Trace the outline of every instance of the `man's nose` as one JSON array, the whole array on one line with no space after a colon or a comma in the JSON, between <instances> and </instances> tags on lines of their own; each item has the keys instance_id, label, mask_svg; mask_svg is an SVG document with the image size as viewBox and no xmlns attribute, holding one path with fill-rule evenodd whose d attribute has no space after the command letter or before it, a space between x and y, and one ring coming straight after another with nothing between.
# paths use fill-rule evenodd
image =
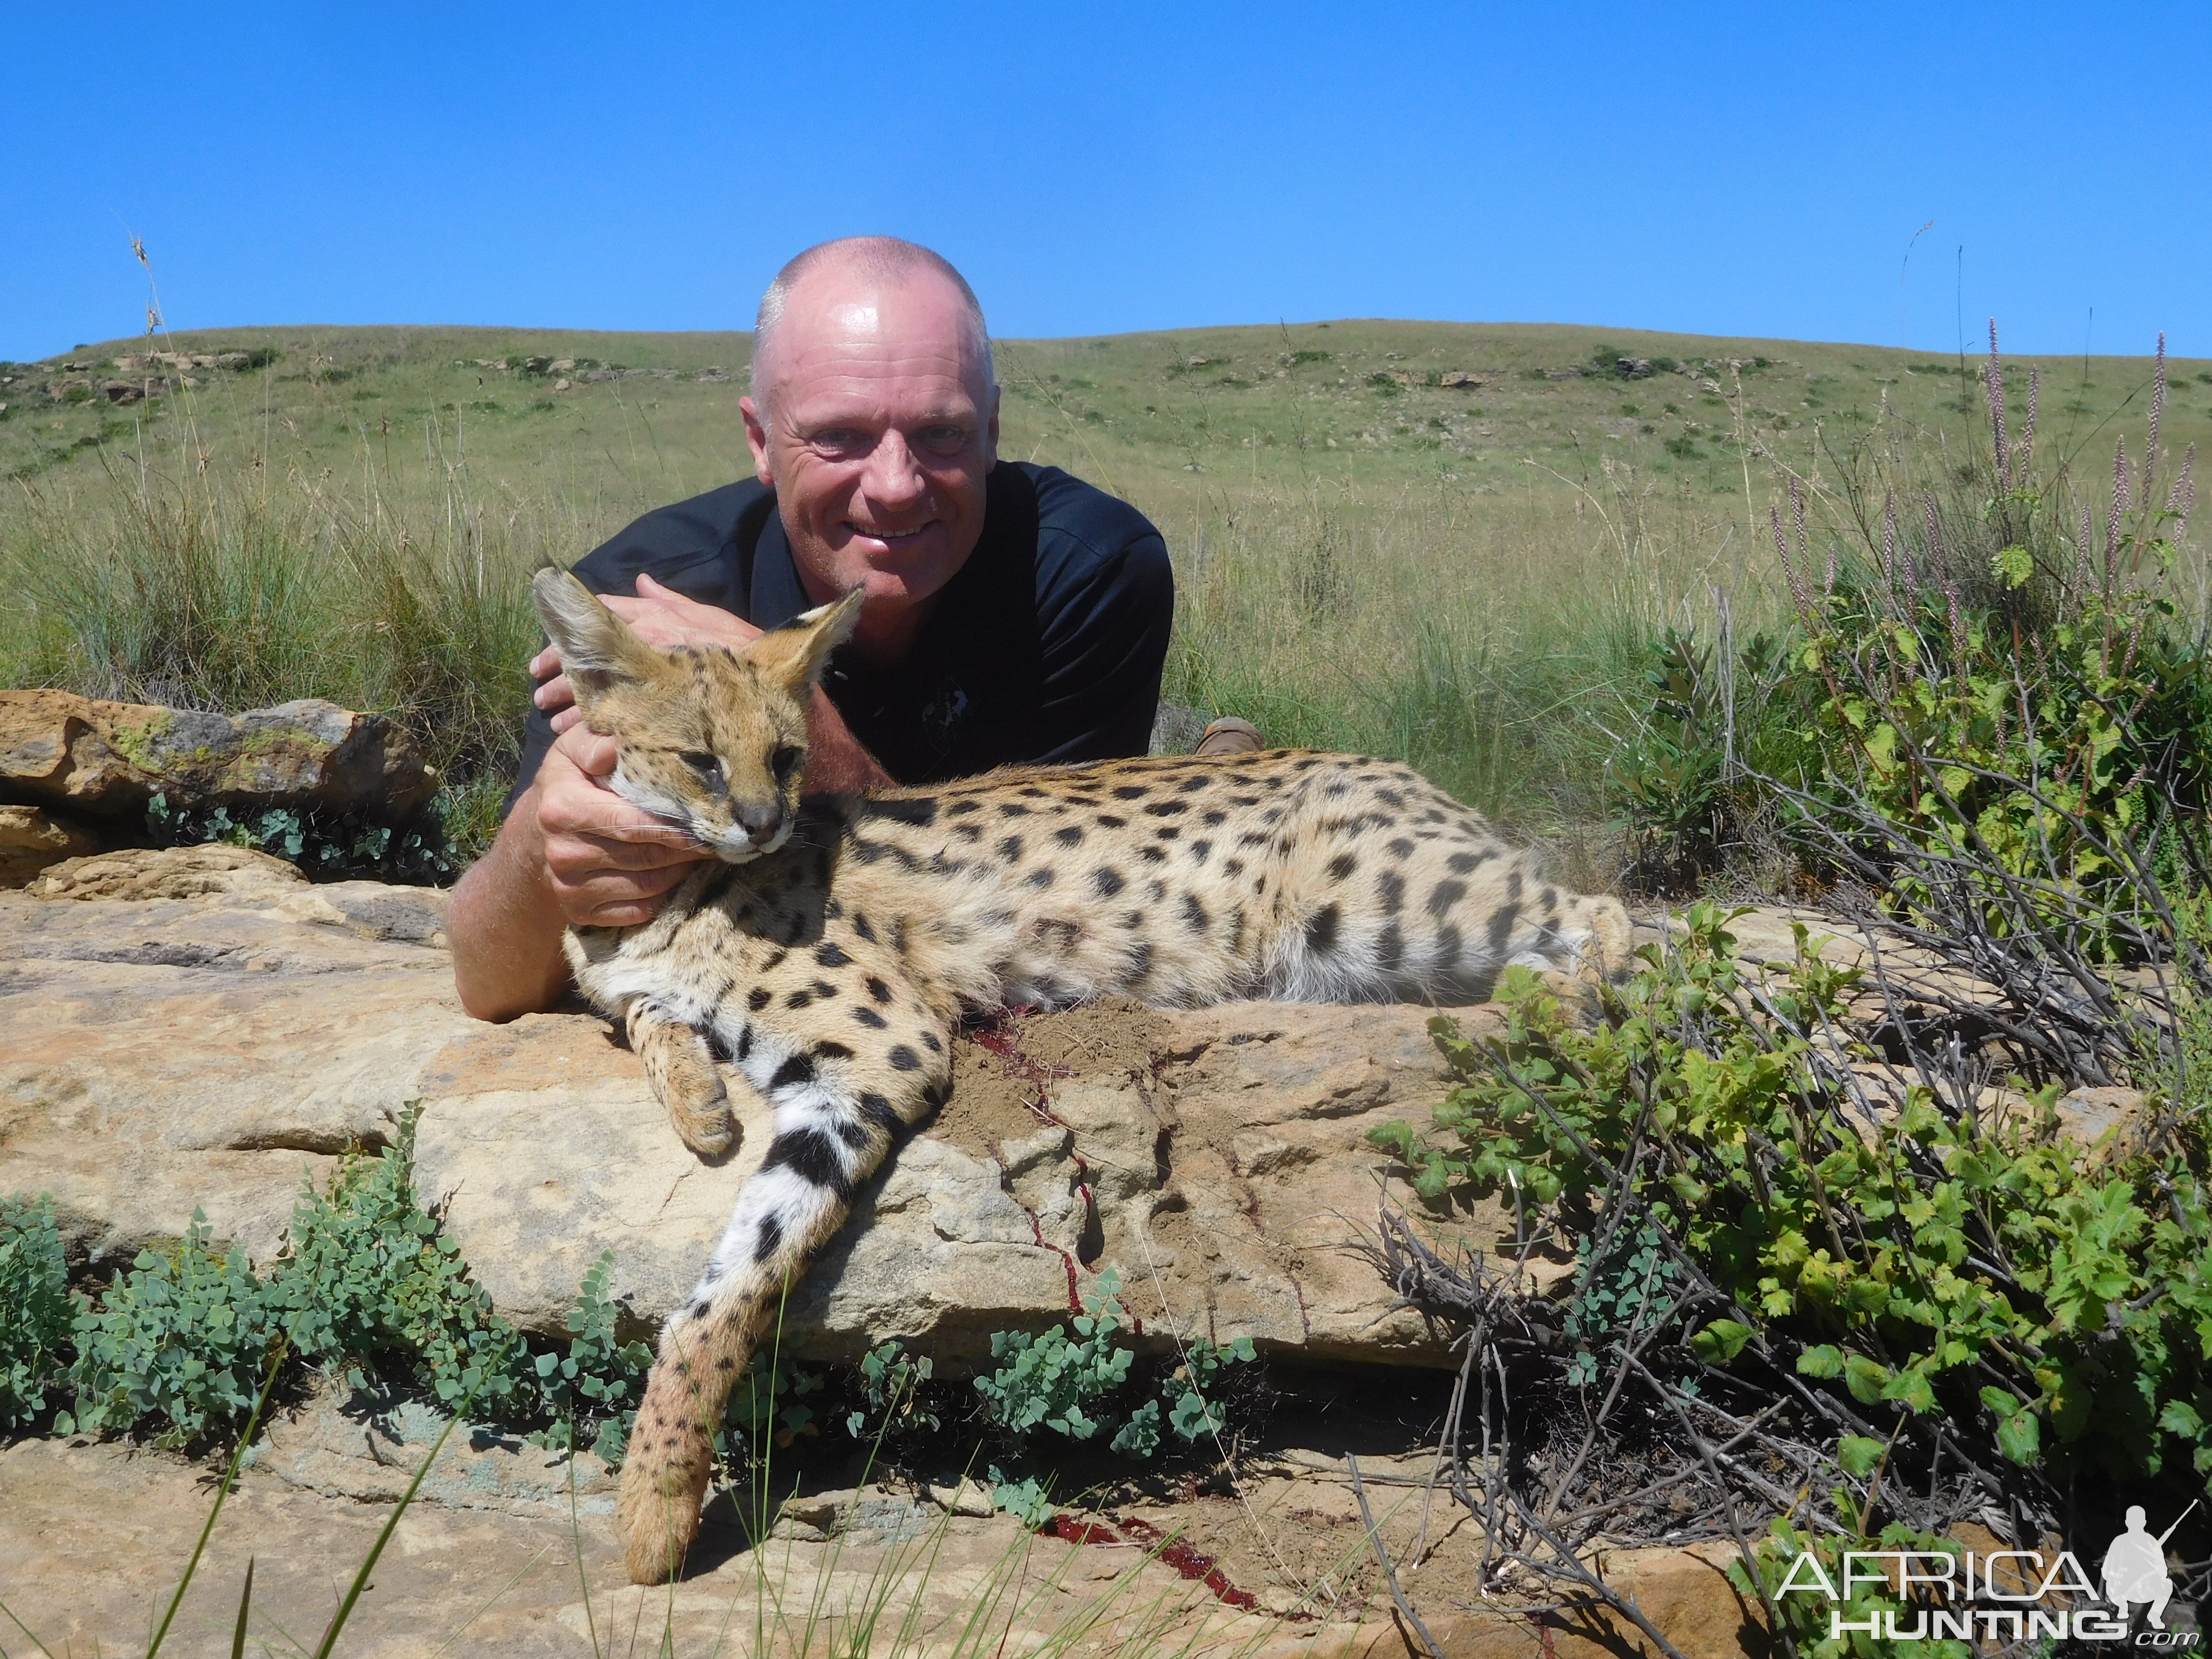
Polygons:
<instances>
[{"instance_id":1,"label":"man's nose","mask_svg":"<svg viewBox=\"0 0 2212 1659\"><path fill-rule=\"evenodd\" d=\"M927 479L902 434L895 428L885 432L871 453L862 484L872 501L891 507L906 507L920 498L927 489Z\"/></svg>"}]
</instances>

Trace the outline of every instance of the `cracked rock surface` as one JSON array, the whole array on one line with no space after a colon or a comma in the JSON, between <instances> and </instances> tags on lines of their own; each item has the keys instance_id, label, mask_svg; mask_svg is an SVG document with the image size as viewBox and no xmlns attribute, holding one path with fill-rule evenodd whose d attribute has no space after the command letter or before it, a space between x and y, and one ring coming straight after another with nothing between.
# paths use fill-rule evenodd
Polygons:
<instances>
[{"instance_id":1,"label":"cracked rock surface","mask_svg":"<svg viewBox=\"0 0 2212 1659\"><path fill-rule=\"evenodd\" d=\"M581 1278L603 1250L614 1253L613 1292L642 1328L654 1325L689 1288L767 1141L766 1109L731 1074L744 1136L719 1166L684 1150L609 1023L584 1011L533 1015L501 1027L469 1020L453 994L440 892L363 883L311 886L271 860L213 871L178 858L175 870L79 871L50 898L0 893L0 1192L50 1192L76 1246L118 1267L147 1242L181 1235L195 1210L258 1261L279 1249L303 1180L326 1181L347 1146L386 1145L407 1102L423 1101L415 1176L503 1315L526 1328L559 1334ZM787 1310L784 1349L811 1358L850 1358L890 1336L905 1338L953 1368L986 1355L990 1332L1052 1322L1112 1267L1146 1339L1248 1336L1281 1356L1437 1366L1442 1345L1348 1247L1373 1220L1386 1160L1364 1141L1368 1128L1398 1116L1423 1124L1445 1085L1421 1008L1243 1004L1169 1013L1121 1003L999 1022L960 1040L952 1101L889 1161ZM1440 1229L1478 1246L1511 1237L1510 1215L1480 1206ZM1462 1010L1470 1030L1498 1016Z\"/></svg>"}]
</instances>

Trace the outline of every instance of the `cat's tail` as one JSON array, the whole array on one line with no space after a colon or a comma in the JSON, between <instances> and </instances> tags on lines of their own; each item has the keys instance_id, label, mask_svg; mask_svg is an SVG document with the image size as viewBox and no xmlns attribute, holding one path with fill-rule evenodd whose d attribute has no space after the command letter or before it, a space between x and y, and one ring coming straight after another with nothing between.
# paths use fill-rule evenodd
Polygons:
<instances>
[{"instance_id":1,"label":"cat's tail","mask_svg":"<svg viewBox=\"0 0 2212 1659\"><path fill-rule=\"evenodd\" d=\"M617 1511L617 1528L632 1581L652 1584L675 1575L696 1533L714 1462L713 1438L732 1389L748 1369L760 1339L807 1262L847 1219L856 1189L875 1171L902 1127L943 1100L950 1061L907 1072L844 1052L826 1057L817 1051L777 1061L765 1091L774 1104L775 1132L763 1166L745 1184L712 1260L690 1297L665 1324L627 1450Z\"/></svg>"}]
</instances>

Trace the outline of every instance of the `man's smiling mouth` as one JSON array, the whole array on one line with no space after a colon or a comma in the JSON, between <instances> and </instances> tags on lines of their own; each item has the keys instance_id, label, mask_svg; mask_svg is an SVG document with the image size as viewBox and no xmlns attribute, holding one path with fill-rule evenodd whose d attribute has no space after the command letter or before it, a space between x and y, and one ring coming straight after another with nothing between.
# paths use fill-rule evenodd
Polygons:
<instances>
[{"instance_id":1,"label":"man's smiling mouth","mask_svg":"<svg viewBox=\"0 0 2212 1659\"><path fill-rule=\"evenodd\" d=\"M848 524L848 527L857 537L880 541L889 546L904 545L917 540L933 526L933 521L904 530L892 531Z\"/></svg>"}]
</instances>

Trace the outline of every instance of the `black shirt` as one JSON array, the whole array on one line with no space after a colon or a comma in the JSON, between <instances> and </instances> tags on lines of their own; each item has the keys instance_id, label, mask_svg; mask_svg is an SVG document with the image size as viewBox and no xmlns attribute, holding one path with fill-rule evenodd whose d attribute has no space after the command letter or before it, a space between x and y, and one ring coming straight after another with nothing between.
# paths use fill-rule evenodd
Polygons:
<instances>
[{"instance_id":1,"label":"black shirt","mask_svg":"<svg viewBox=\"0 0 2212 1659\"><path fill-rule=\"evenodd\" d=\"M945 586L904 662L869 663L848 647L833 654L822 684L855 738L900 782L926 784L1015 763L1055 763L1142 755L1148 746L1172 620L1174 581L1160 533L1133 507L1054 468L1000 461L988 476L985 524L975 551ZM646 514L578 563L574 574L594 592L634 597L639 574L767 630L786 625L815 604L802 586L772 490L748 479ZM520 774L508 805L530 784L554 738L548 715L533 708L526 720Z\"/></svg>"}]
</instances>

